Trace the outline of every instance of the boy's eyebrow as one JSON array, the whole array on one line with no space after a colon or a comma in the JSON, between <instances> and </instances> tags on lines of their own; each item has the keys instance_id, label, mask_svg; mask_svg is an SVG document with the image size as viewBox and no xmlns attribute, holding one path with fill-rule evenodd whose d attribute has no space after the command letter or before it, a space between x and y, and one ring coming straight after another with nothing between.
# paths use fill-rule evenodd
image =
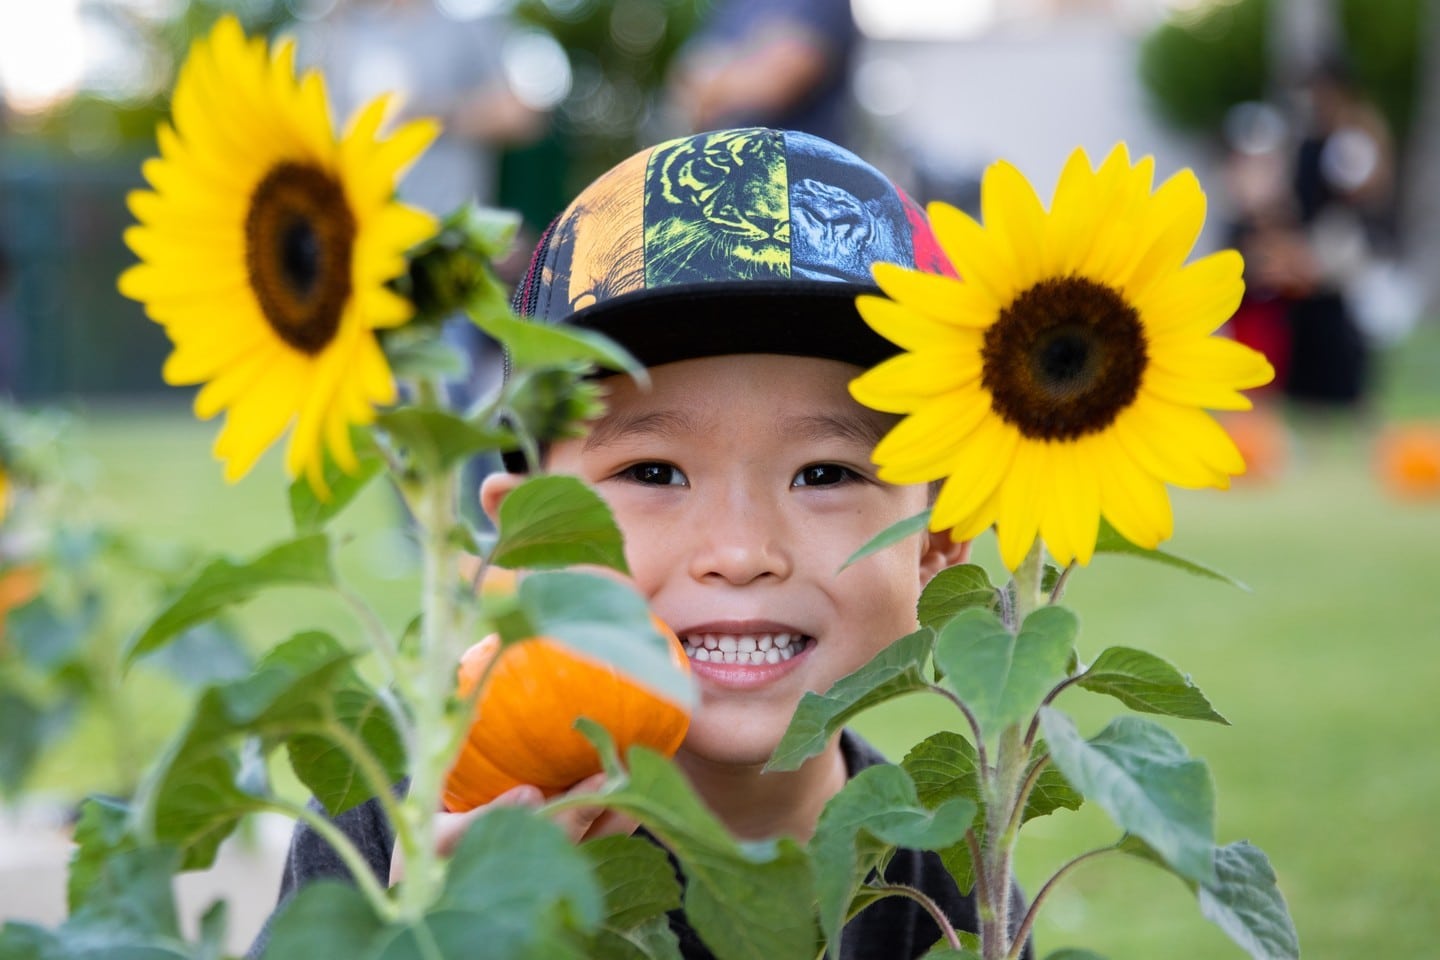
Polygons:
<instances>
[{"instance_id":1,"label":"boy's eyebrow","mask_svg":"<svg viewBox=\"0 0 1440 960\"><path fill-rule=\"evenodd\" d=\"M783 417L777 421L777 431L786 436L795 436L808 441L842 440L863 445L868 448L874 447L888 430L888 426L877 423L876 418L857 414L833 414L794 415Z\"/></svg>"},{"instance_id":2,"label":"boy's eyebrow","mask_svg":"<svg viewBox=\"0 0 1440 960\"><path fill-rule=\"evenodd\" d=\"M662 410L650 412L607 416L594 425L585 440L583 450L591 451L633 436L656 436L667 438L689 434L693 435L707 433L707 425L679 411Z\"/></svg>"}]
</instances>

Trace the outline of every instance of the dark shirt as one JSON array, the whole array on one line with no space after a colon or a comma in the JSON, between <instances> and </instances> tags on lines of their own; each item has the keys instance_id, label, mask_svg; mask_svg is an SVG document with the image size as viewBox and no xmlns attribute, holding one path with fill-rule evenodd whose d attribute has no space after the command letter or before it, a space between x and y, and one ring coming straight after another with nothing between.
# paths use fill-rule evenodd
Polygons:
<instances>
[{"instance_id":1,"label":"dark shirt","mask_svg":"<svg viewBox=\"0 0 1440 960\"><path fill-rule=\"evenodd\" d=\"M846 925L843 932L843 956L848 960L907 960L923 956L941 937L938 926L917 902L907 897L887 897L869 906ZM936 852L897 849L885 872L886 880L918 888L936 902L957 929L973 932L978 930L974 897L961 894ZM281 906L302 886L323 878L347 880L351 874L329 844L304 823L297 823L282 875L279 897ZM334 821L356 846L382 883L388 880L394 834L378 801L371 800L339 815ZM843 731L840 743L849 776L886 760L877 750L851 731ZM684 960L712 960L713 955L699 939L679 910L670 915L671 928L678 935ZM260 958L268 938L269 921L246 956ZM1013 889L1011 915L1015 926L1023 912L1023 900L1017 889ZM1033 960L1032 944L1027 943L1023 960Z\"/></svg>"}]
</instances>

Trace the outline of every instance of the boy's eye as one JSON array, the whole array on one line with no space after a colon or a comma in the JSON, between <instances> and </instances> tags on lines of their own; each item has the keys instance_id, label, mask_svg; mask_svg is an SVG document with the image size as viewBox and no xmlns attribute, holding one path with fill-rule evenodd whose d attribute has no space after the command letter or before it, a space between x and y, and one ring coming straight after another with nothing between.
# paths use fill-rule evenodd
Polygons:
<instances>
[{"instance_id":1,"label":"boy's eye","mask_svg":"<svg viewBox=\"0 0 1440 960\"><path fill-rule=\"evenodd\" d=\"M678 468L669 464L654 462L646 462L633 465L621 471L620 477L638 483L650 485L688 486L688 480Z\"/></svg>"},{"instance_id":2,"label":"boy's eye","mask_svg":"<svg viewBox=\"0 0 1440 960\"><path fill-rule=\"evenodd\" d=\"M815 464L806 467L799 471L792 482L792 486L829 486L848 482L858 478L858 474L848 468L835 464Z\"/></svg>"}]
</instances>

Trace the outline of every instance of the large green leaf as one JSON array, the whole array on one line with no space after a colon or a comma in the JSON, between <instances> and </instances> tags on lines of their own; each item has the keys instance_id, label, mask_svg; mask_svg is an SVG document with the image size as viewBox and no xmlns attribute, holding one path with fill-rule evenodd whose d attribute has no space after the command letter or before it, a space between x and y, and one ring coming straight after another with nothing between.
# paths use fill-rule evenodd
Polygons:
<instances>
[{"instance_id":1,"label":"large green leaf","mask_svg":"<svg viewBox=\"0 0 1440 960\"><path fill-rule=\"evenodd\" d=\"M667 918L662 916L648 920L633 927L621 930L602 926L589 946L586 956L591 960L683 960L678 939L670 926Z\"/></svg>"},{"instance_id":2,"label":"large green leaf","mask_svg":"<svg viewBox=\"0 0 1440 960\"><path fill-rule=\"evenodd\" d=\"M509 448L514 442L513 434L503 429L482 427L441 409L426 407L404 407L377 417L377 425L389 434L423 472L430 475L442 473L456 463L482 452Z\"/></svg>"},{"instance_id":3,"label":"large green leaf","mask_svg":"<svg viewBox=\"0 0 1440 960\"><path fill-rule=\"evenodd\" d=\"M1077 685L1090 691L1115 697L1127 706L1137 711L1189 719L1208 720L1228 725L1228 721L1214 710L1208 700L1188 677L1162 658L1142 650L1124 647L1113 647L1105 650L1077 681Z\"/></svg>"},{"instance_id":4,"label":"large green leaf","mask_svg":"<svg viewBox=\"0 0 1440 960\"><path fill-rule=\"evenodd\" d=\"M962 839L977 810L976 802L964 797L951 798L932 809L921 805L914 782L902 767L886 764L869 767L855 776L826 804L809 845L822 930L833 950L837 951L852 892L896 846L922 850L940 850Z\"/></svg>"},{"instance_id":5,"label":"large green leaf","mask_svg":"<svg viewBox=\"0 0 1440 960\"><path fill-rule=\"evenodd\" d=\"M1215 879L1201 885L1198 895L1200 909L1203 915L1218 926L1256 960L1296 960L1300 954L1298 936L1272 867L1262 851L1244 840L1218 848L1215 852Z\"/></svg>"},{"instance_id":6,"label":"large green leaf","mask_svg":"<svg viewBox=\"0 0 1440 960\"><path fill-rule=\"evenodd\" d=\"M1095 552L1134 556L1184 571L1193 575L1225 583L1248 592L1250 588L1242 582L1226 574L1203 565L1160 550L1143 548L1127 540L1107 521L1102 518L1095 546Z\"/></svg>"},{"instance_id":7,"label":"large green leaf","mask_svg":"<svg viewBox=\"0 0 1440 960\"><path fill-rule=\"evenodd\" d=\"M676 703L690 708L696 701L694 682L673 659L671 643L656 630L645 602L632 588L603 577L575 572L555 571L532 574L521 579L515 597L529 635L554 638L593 658L613 664L637 681Z\"/></svg>"},{"instance_id":8,"label":"large green leaf","mask_svg":"<svg viewBox=\"0 0 1440 960\"><path fill-rule=\"evenodd\" d=\"M797 769L804 761L821 753L833 735L851 718L864 710L904 694L930 689L924 670L933 645L933 634L927 629L922 629L891 644L864 666L839 680L823 695L807 692L802 698L781 741L766 766L767 770L789 771Z\"/></svg>"},{"instance_id":9,"label":"large green leaf","mask_svg":"<svg viewBox=\"0 0 1440 960\"><path fill-rule=\"evenodd\" d=\"M529 956L539 938L549 939L546 920L563 903L565 915L578 930L589 930L598 925L603 915L604 897L591 871L590 862L554 821L521 807L494 807L468 828L450 863L444 890L431 914L457 913L468 917L472 951L474 931L483 930L486 956Z\"/></svg>"},{"instance_id":10,"label":"large green leaf","mask_svg":"<svg viewBox=\"0 0 1440 960\"><path fill-rule=\"evenodd\" d=\"M974 746L960 734L950 731L940 731L923 740L908 752L901 765L910 775L916 787L919 800L928 808L932 809L954 798L965 798L978 804L972 827L978 836L983 834L985 817L981 794L977 753ZM968 844L962 840L940 850L941 860L963 894L973 889L975 877L974 866Z\"/></svg>"},{"instance_id":11,"label":"large green leaf","mask_svg":"<svg viewBox=\"0 0 1440 960\"><path fill-rule=\"evenodd\" d=\"M561 327L500 315L472 315L472 320L482 329L504 345L514 368L539 368L565 365L577 361L596 363L607 369L644 378L644 368L630 353L613 341L599 334L572 326Z\"/></svg>"},{"instance_id":12,"label":"large green leaf","mask_svg":"<svg viewBox=\"0 0 1440 960\"><path fill-rule=\"evenodd\" d=\"M1053 708L1042 709L1041 722L1053 761L1072 786L1090 800L1100 805L1121 828L1147 841L1174 871L1197 882L1208 882L1213 877L1214 793L1210 774L1203 761L1189 757L1182 744L1171 733L1151 721L1129 716L1117 718L1088 742L1081 737L1069 717Z\"/></svg>"},{"instance_id":13,"label":"large green leaf","mask_svg":"<svg viewBox=\"0 0 1440 960\"><path fill-rule=\"evenodd\" d=\"M1065 676L1078 626L1075 616L1063 607L1051 606L1035 610L1024 622L1018 635L1012 634L992 611L973 607L959 613L940 629L935 646L935 664L944 673L940 681L967 705L988 742L1008 726L1028 720L1045 697Z\"/></svg>"},{"instance_id":14,"label":"large green leaf","mask_svg":"<svg viewBox=\"0 0 1440 960\"><path fill-rule=\"evenodd\" d=\"M681 891L664 851L646 839L630 836L610 836L584 843L580 849L590 860L605 900L605 926L623 931L680 907Z\"/></svg>"},{"instance_id":15,"label":"large green leaf","mask_svg":"<svg viewBox=\"0 0 1440 960\"><path fill-rule=\"evenodd\" d=\"M1022 824L1040 816L1046 816L1060 809L1077 810L1084 804L1084 796L1072 787L1061 772L1051 762L1036 778L1022 815ZM1048 747L1042 742L1036 745L1032 759L1027 767L1027 777L1033 772L1036 764L1041 762L1048 754Z\"/></svg>"},{"instance_id":16,"label":"large green leaf","mask_svg":"<svg viewBox=\"0 0 1440 960\"><path fill-rule=\"evenodd\" d=\"M1268 859L1262 851L1244 840L1214 849L1214 876L1202 884L1183 876L1179 877L1197 897L1202 914L1214 923L1256 960L1292 960L1299 957L1298 936ZM1144 840L1134 836L1125 836L1117 847L1122 852L1175 873L1162 855Z\"/></svg>"},{"instance_id":17,"label":"large green leaf","mask_svg":"<svg viewBox=\"0 0 1440 960\"><path fill-rule=\"evenodd\" d=\"M918 612L920 624L937 630L961 611L974 607L993 608L998 601L1000 591L991 583L985 568L972 564L963 564L944 569L927 584L919 599Z\"/></svg>"},{"instance_id":18,"label":"large green leaf","mask_svg":"<svg viewBox=\"0 0 1440 960\"><path fill-rule=\"evenodd\" d=\"M124 654L124 662L129 664L139 657L158 648L184 630L212 618L230 606L245 602L264 589L275 586L328 586L334 583L328 539L322 534L313 534L278 545L251 561L237 564L223 558L212 561L181 592L179 596L163 609L129 645Z\"/></svg>"},{"instance_id":19,"label":"large green leaf","mask_svg":"<svg viewBox=\"0 0 1440 960\"><path fill-rule=\"evenodd\" d=\"M397 734L351 666L352 656L325 634L300 634L273 649L248 677L204 691L189 720L147 776L137 804L136 820L141 836L184 849L186 869L209 867L218 846L245 813L264 808L265 799L250 792L242 781L241 744L255 737L262 756L282 743L289 743L295 774L334 815L374 794L369 784L359 785L352 756L334 745L335 731L346 730L365 744L388 779L395 782L403 773L403 755ZM314 737L330 740L330 750L320 749Z\"/></svg>"},{"instance_id":20,"label":"large green leaf","mask_svg":"<svg viewBox=\"0 0 1440 960\"><path fill-rule=\"evenodd\" d=\"M501 567L545 569L578 564L598 564L628 574L621 533L608 506L593 489L577 478L559 475L542 475L526 480L506 496L499 508L499 537L491 557L493 563Z\"/></svg>"},{"instance_id":21,"label":"large green leaf","mask_svg":"<svg viewBox=\"0 0 1440 960\"><path fill-rule=\"evenodd\" d=\"M869 540L851 555L841 566L841 571L870 555L904 540L926 529L930 520L931 512L928 508L915 515L892 524Z\"/></svg>"},{"instance_id":22,"label":"large green leaf","mask_svg":"<svg viewBox=\"0 0 1440 960\"><path fill-rule=\"evenodd\" d=\"M580 727L596 745L610 779L600 793L571 802L606 806L637 820L677 858L685 875L684 905L689 922L719 960L814 960L818 946L811 867L806 852L789 839L739 845L711 812L672 762L645 747L631 747L628 772L621 768L610 736L596 724L581 720Z\"/></svg>"},{"instance_id":23,"label":"large green leaf","mask_svg":"<svg viewBox=\"0 0 1440 960\"><path fill-rule=\"evenodd\" d=\"M329 457L325 458L323 478L329 492L324 499L317 495L306 477L299 477L291 483L288 493L288 500L293 523L297 536L317 532L349 505L385 467L384 462L368 430L354 429L351 433L352 445L356 453L357 469L353 472L344 471Z\"/></svg>"},{"instance_id":24,"label":"large green leaf","mask_svg":"<svg viewBox=\"0 0 1440 960\"><path fill-rule=\"evenodd\" d=\"M305 885L279 909L270 927L264 960L319 960L330 957L363 960L374 957L383 938L384 922L376 916L369 903L353 885L330 880L322 880Z\"/></svg>"}]
</instances>

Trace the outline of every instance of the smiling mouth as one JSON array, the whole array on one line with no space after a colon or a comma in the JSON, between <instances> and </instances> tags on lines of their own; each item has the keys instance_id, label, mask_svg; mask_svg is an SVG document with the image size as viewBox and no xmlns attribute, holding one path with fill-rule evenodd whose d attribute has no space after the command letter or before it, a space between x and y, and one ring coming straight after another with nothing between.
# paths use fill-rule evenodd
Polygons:
<instances>
[{"instance_id":1,"label":"smiling mouth","mask_svg":"<svg viewBox=\"0 0 1440 960\"><path fill-rule=\"evenodd\" d=\"M696 661L757 666L784 662L802 652L815 642L813 638L798 633L732 634L707 634L686 635L682 638L688 658Z\"/></svg>"}]
</instances>

